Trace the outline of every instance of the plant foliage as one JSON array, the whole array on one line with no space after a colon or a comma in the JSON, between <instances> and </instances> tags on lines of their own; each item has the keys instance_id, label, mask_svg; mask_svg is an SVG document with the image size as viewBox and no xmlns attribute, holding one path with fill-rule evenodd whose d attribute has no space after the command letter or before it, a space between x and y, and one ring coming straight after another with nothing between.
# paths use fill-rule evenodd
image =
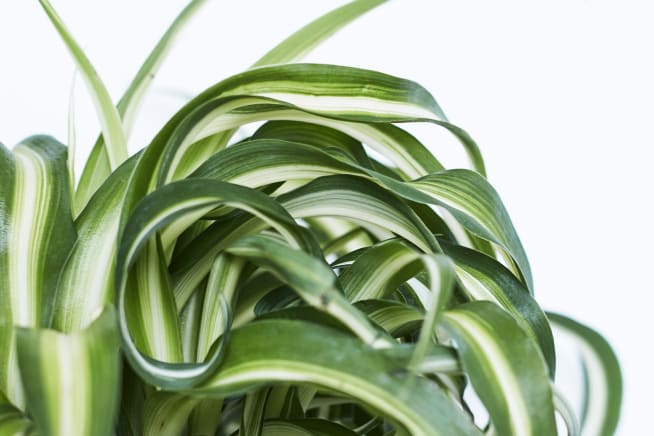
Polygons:
<instances>
[{"instance_id":1,"label":"plant foliage","mask_svg":"<svg viewBox=\"0 0 654 436\"><path fill-rule=\"evenodd\" d=\"M294 63L321 41L384 0L356 0L312 22L274 48L249 70L217 83L187 103L164 125L148 146L130 157L125 144L140 102L176 36L205 1L192 0L159 42L115 107L95 70L48 1L40 2L71 53L95 102L102 130L75 188L66 147L48 135L28 138L10 151L0 145L0 435L405 435L548 435L557 433L557 409L572 434L612 435L619 417L621 382L617 360L605 340L593 331L561 315L545 314L534 299L531 272L523 247L498 194L488 182L478 147L465 131L449 122L431 94L415 82L373 71L333 65ZM584 355L584 405L578 414L553 387L556 364L552 325L576 339ZM428 148L402 126L408 122L430 123L455 135L470 157L470 169L445 169ZM233 139L242 126L255 126L244 140ZM484 407L468 406L471 391Z\"/></svg>"}]
</instances>

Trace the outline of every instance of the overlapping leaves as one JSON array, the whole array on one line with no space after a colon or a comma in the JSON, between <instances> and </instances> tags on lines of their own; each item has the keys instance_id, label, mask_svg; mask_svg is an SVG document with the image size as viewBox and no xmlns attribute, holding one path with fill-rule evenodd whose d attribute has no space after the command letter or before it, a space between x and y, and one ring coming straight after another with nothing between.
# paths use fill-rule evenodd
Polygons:
<instances>
[{"instance_id":1,"label":"overlapping leaves","mask_svg":"<svg viewBox=\"0 0 654 436\"><path fill-rule=\"evenodd\" d=\"M125 139L141 98L177 33L204 1L192 1L160 41L115 109L93 68L47 0L41 2L72 53L96 101L103 129L72 199L64 146L47 137L30 138L12 152L0 148L0 393L0 434L39 432L52 435L95 434L271 434L454 435L495 431L506 435L550 434L555 432L554 349L549 320L534 300L531 273L525 253L499 196L484 177L484 164L476 144L465 131L449 122L430 93L414 82L372 71L332 65L289 64L346 23L384 1L357 0L313 22L271 51L252 69L216 84L185 105L159 132L148 147L127 159ZM424 144L402 127L405 122L427 122L453 133L470 156L471 168L446 170ZM590 331L557 316L557 323L580 337L607 394L617 396L622 388L601 374L614 374L618 367L610 348ZM595 401L580 429L610 433L617 423L617 414L598 419L608 401ZM491 421L478 423L463 398L464 389L475 389ZM254 122L261 123L255 133L238 142L233 139L237 129ZM120 372L119 347L124 355L122 393L118 393ZM567 408L561 415L569 421L575 419Z\"/></svg>"}]
</instances>

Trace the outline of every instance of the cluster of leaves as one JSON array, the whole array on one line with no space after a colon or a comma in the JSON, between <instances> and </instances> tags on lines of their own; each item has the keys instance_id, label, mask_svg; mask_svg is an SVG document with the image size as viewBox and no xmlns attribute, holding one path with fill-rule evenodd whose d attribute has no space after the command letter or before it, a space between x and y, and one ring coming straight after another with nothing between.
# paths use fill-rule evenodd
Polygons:
<instances>
[{"instance_id":1,"label":"cluster of leaves","mask_svg":"<svg viewBox=\"0 0 654 436\"><path fill-rule=\"evenodd\" d=\"M572 433L611 434L617 424L621 392L619 368L612 352L600 335L562 316L544 313L535 301L528 260L501 200L484 176L483 162L474 140L447 119L432 96L417 83L376 72L339 66L292 63L316 44L384 0L356 0L307 25L272 50L250 70L220 82L190 101L166 124L147 147L129 158L125 141L144 92L178 32L205 1L195 0L182 12L149 57L116 107L91 65L47 0L40 2L70 50L96 102L103 132L93 149L76 190L67 148L49 136L29 137L12 150L0 150L0 434L89 435L297 435L556 434L556 409ZM551 325L571 334L584 352L585 372L586 399L580 419L553 386L556 359ZM431 123L454 134L469 154L473 169L445 169L422 143L400 126L407 122ZM489 415L489 422L476 422L463 394L471 385ZM233 138L238 128L256 123L256 132L237 142Z\"/></svg>"}]
</instances>

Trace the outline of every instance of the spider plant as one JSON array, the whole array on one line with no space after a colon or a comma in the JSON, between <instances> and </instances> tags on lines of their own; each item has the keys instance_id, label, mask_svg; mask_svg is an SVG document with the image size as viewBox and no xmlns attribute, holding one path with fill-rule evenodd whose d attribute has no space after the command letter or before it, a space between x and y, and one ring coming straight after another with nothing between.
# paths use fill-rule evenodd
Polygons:
<instances>
[{"instance_id":1,"label":"spider plant","mask_svg":"<svg viewBox=\"0 0 654 436\"><path fill-rule=\"evenodd\" d=\"M415 82L377 72L341 66L295 63L318 43L384 0L356 0L319 18L283 41L245 72L219 82L188 102L167 122L145 148L130 156L125 145L140 103L177 34L205 2L192 0L158 43L119 102L114 104L95 70L48 1L39 1L70 51L96 105L102 130L77 184L72 172L72 151L50 136L29 137L10 151L0 146L0 434L85 435L477 435L556 435L558 412L570 434L609 435L617 428L621 399L621 377L616 357L600 334L562 315L543 312L536 301L528 259L500 197L487 180L479 147L463 129L449 122L432 95ZM583 359L582 404L575 409L554 384L556 363L553 330L577 341ZM470 168L446 169L422 142L403 127L408 122L429 123L454 135L470 157ZM234 139L242 126L254 126L243 140Z\"/></svg>"}]
</instances>

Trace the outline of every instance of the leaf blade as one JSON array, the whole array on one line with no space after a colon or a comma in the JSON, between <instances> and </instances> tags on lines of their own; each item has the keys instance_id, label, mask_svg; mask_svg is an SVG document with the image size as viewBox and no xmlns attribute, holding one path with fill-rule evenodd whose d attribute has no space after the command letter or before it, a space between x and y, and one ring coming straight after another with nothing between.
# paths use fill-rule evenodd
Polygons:
<instances>
[{"instance_id":1,"label":"leaf blade","mask_svg":"<svg viewBox=\"0 0 654 436\"><path fill-rule=\"evenodd\" d=\"M581 434L585 436L596 435L608 436L614 434L619 422L622 404L623 382L619 362L615 353L607 341L594 330L578 322L560 314L548 312L547 315L555 328L555 333L563 331L573 337L581 352L582 362L587 375L586 386L587 396L585 400L586 408L580 416Z\"/></svg>"},{"instance_id":2,"label":"leaf blade","mask_svg":"<svg viewBox=\"0 0 654 436\"><path fill-rule=\"evenodd\" d=\"M18 353L21 373L31 411L38 429L45 434L66 436L85 435L113 435L118 402L120 373L119 342L115 326L115 315L112 307L108 306L103 312L87 329L68 335L49 330L18 328L17 333Z\"/></svg>"},{"instance_id":3,"label":"leaf blade","mask_svg":"<svg viewBox=\"0 0 654 436\"><path fill-rule=\"evenodd\" d=\"M500 435L525 435L556 434L552 394L546 365L534 343L511 316L494 304L482 301L460 305L444 314L442 327L454 338L461 357L462 364L481 400L487 408L494 427Z\"/></svg>"},{"instance_id":4,"label":"leaf blade","mask_svg":"<svg viewBox=\"0 0 654 436\"><path fill-rule=\"evenodd\" d=\"M393 362L363 345L358 340L339 334L323 327L295 321L260 321L243 326L234 332L231 347L223 366L210 380L192 391L198 395L223 396L243 391L273 381L299 382L327 387L356 398L405 427L414 435L462 434L471 435L480 434L461 410L456 408L449 398L431 381L416 378L406 373L393 373ZM286 337L296 338L291 342L278 339ZM244 353L235 353L237 349L248 350ZM336 357L332 350L341 350Z\"/></svg>"},{"instance_id":5,"label":"leaf blade","mask_svg":"<svg viewBox=\"0 0 654 436\"><path fill-rule=\"evenodd\" d=\"M106 143L106 150L109 163L112 170L118 167L128 156L126 140L120 117L106 88L95 69L81 48L74 39L61 19L48 0L38 0L72 56L86 84L95 106Z\"/></svg>"}]
</instances>

